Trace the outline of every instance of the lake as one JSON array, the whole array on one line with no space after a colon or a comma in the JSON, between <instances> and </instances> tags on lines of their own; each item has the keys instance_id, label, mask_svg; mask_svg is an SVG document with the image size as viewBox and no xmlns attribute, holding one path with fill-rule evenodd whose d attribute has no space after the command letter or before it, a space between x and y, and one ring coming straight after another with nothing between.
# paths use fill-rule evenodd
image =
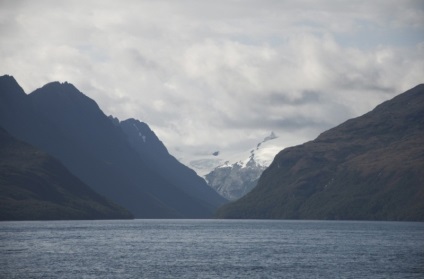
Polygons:
<instances>
[{"instance_id":1,"label":"lake","mask_svg":"<svg viewBox=\"0 0 424 279\"><path fill-rule=\"evenodd\" d=\"M316 221L217 220L119 220L113 221L68 221L0 222L0 278L424 278L424 223L404 222Z\"/></svg>"}]
</instances>

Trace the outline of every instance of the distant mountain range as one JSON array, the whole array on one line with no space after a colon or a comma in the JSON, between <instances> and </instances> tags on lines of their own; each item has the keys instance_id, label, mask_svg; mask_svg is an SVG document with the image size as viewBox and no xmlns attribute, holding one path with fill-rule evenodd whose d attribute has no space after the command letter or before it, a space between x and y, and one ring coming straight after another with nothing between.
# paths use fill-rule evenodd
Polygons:
<instances>
[{"instance_id":1,"label":"distant mountain range","mask_svg":"<svg viewBox=\"0 0 424 279\"><path fill-rule=\"evenodd\" d=\"M8 134L4 129L0 128L0 220L53 220L86 219L123 219L132 218L131 213L107 200L95 192L67 170L59 161L42 151L25 143L18 141Z\"/></svg>"},{"instance_id":2,"label":"distant mountain range","mask_svg":"<svg viewBox=\"0 0 424 279\"><path fill-rule=\"evenodd\" d=\"M213 188L224 197L230 200L235 200L245 195L255 187L261 174L271 163L274 157L284 146L284 139L278 138L272 131L271 134L265 138L255 146L248 150L236 154L232 154L226 158L225 162L221 164L204 176L209 186ZM220 159L224 157L223 155L218 153L215 156Z\"/></svg>"},{"instance_id":3,"label":"distant mountain range","mask_svg":"<svg viewBox=\"0 0 424 279\"><path fill-rule=\"evenodd\" d=\"M58 159L70 172L91 188L107 198L131 211L136 218L206 218L211 217L216 208L227 201L219 195L192 171L174 159L146 124L135 120L120 121L106 116L94 101L83 94L70 83L51 82L27 96L12 76L1 76L0 81L0 125L10 134L20 140L26 142Z\"/></svg>"},{"instance_id":4,"label":"distant mountain range","mask_svg":"<svg viewBox=\"0 0 424 279\"><path fill-rule=\"evenodd\" d=\"M424 221L424 85L420 85L378 106L370 112L360 117L349 120L338 126L323 133L314 140L300 145L284 149L277 155L271 165L263 172L256 187L248 194L235 202L225 205L218 210L217 217L221 218L296 219L373 220L403 220Z\"/></svg>"}]
</instances>

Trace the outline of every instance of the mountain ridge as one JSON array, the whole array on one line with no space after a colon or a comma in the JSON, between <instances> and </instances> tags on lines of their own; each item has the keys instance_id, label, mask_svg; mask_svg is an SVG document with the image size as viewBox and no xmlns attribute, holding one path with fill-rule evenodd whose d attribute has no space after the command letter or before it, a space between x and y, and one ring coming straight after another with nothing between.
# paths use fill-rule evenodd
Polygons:
<instances>
[{"instance_id":1,"label":"mountain ridge","mask_svg":"<svg viewBox=\"0 0 424 279\"><path fill-rule=\"evenodd\" d=\"M86 96L72 85L68 83L52 82L19 99L4 98L9 95L11 77L0 77L0 104L5 104L0 111L0 124L14 136L39 148L59 159L74 174L96 191L133 212L136 218L207 218L211 216L215 208L223 203L211 200L207 203L183 191L165 178L160 169L154 169L140 157L130 144L127 135L108 118L93 100Z\"/></svg>"}]
</instances>

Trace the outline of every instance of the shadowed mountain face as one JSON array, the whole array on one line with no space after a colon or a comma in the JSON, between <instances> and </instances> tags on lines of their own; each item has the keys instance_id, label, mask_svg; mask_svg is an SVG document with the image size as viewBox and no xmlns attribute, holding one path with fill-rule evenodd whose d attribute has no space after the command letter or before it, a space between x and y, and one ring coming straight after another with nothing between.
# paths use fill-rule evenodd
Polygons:
<instances>
[{"instance_id":1,"label":"shadowed mountain face","mask_svg":"<svg viewBox=\"0 0 424 279\"><path fill-rule=\"evenodd\" d=\"M191 169L181 163L175 158L171 156L164 145L150 128L147 124L134 119L128 119L119 123L119 126L127 136L130 144L133 148L145 162L149 162L149 166L154 169L160 169L164 179L174 184L185 193L201 201L212 210L216 209L218 205L222 205L226 202L225 198L221 197L217 192L209 187L204 179L200 177Z\"/></svg>"},{"instance_id":2,"label":"shadowed mountain face","mask_svg":"<svg viewBox=\"0 0 424 279\"><path fill-rule=\"evenodd\" d=\"M285 149L278 154L271 165L262 175L256 188L237 202L226 205L219 209L217 216L224 218L265 218L288 219L336 219L385 220L424 220L424 85L420 85L378 106L372 111L360 117L348 121L323 133L315 140L301 145Z\"/></svg>"},{"instance_id":3,"label":"shadowed mountain face","mask_svg":"<svg viewBox=\"0 0 424 279\"><path fill-rule=\"evenodd\" d=\"M170 181L164 175L164 170L157 168L147 160L138 154L130 143L128 136L102 112L95 102L76 89L72 84L53 82L35 91L27 96L12 77L4 76L0 78L0 123L10 134L47 152L60 160L68 169L85 183L99 193L130 210L136 218L205 218L210 217L215 209L222 204L222 200L217 201L213 199L200 200L196 196L181 190L175 183L180 182Z\"/></svg>"},{"instance_id":4,"label":"shadowed mountain face","mask_svg":"<svg viewBox=\"0 0 424 279\"><path fill-rule=\"evenodd\" d=\"M132 217L128 211L108 201L96 193L68 171L60 162L47 154L25 143L19 141L10 136L4 129L0 128L0 220L34 220L89 219L123 219Z\"/></svg>"}]
</instances>

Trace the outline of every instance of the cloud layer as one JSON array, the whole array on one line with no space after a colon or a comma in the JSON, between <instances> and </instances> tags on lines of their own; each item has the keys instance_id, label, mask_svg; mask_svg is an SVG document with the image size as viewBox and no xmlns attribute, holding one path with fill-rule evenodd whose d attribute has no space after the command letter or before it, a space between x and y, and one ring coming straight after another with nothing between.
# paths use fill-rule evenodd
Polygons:
<instances>
[{"instance_id":1,"label":"cloud layer","mask_svg":"<svg viewBox=\"0 0 424 279\"><path fill-rule=\"evenodd\" d=\"M287 139L287 146L313 139L321 132L349 118L365 113L379 103L424 81L424 4L420 1L276 1L249 0L245 1L199 1L193 0L171 1L146 1L0 1L0 74L12 74L28 93L53 80L70 81L87 95L97 101L106 114L112 114L122 119L133 117L148 123L171 150L181 150L192 154L232 148L245 148L273 131Z\"/></svg>"}]
</instances>

